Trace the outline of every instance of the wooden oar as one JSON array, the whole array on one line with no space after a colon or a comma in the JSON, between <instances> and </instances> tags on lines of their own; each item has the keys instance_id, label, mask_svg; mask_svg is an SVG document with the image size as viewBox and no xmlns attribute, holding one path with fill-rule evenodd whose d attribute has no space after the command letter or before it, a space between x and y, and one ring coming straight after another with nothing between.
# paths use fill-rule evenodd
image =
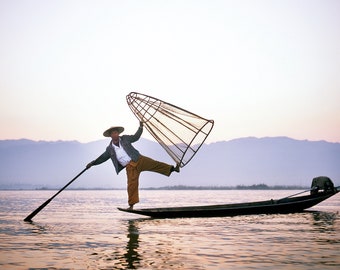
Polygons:
<instances>
[{"instance_id":1,"label":"wooden oar","mask_svg":"<svg viewBox=\"0 0 340 270\"><path fill-rule=\"evenodd\" d=\"M76 176L68 183L54 195L40 206L24 219L24 221L29 222L31 222L33 217L36 215L46 206L60 193L66 188L75 180L89 168L86 168L82 171Z\"/></svg>"}]
</instances>

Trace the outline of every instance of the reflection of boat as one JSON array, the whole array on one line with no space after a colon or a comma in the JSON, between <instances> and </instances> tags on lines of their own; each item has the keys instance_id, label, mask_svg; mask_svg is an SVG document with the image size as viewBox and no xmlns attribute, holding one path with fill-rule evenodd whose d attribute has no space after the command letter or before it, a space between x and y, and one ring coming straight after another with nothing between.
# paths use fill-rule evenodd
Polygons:
<instances>
[{"instance_id":1,"label":"reflection of boat","mask_svg":"<svg viewBox=\"0 0 340 270\"><path fill-rule=\"evenodd\" d=\"M271 200L243 203L229 204L215 205L197 206L175 207L160 208L138 209L129 210L129 209L118 208L119 210L131 213L143 215L158 218L169 218L192 217L210 217L233 216L240 215L263 214L267 214L290 213L299 212L316 205L334 195L340 191L340 186L330 191L325 191L303 196L292 197L295 195L276 200L271 199Z\"/></svg>"}]
</instances>

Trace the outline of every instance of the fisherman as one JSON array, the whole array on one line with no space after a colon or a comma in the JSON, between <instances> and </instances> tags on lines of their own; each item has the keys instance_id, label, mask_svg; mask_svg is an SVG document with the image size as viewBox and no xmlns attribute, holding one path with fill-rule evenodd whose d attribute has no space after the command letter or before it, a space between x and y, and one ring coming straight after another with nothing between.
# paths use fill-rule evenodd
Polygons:
<instances>
[{"instance_id":1,"label":"fisherman","mask_svg":"<svg viewBox=\"0 0 340 270\"><path fill-rule=\"evenodd\" d=\"M140 125L137 131L134 135L119 135L124 131L124 127L118 126L114 126L104 131L103 136L112 138L104 153L90 163L85 167L88 169L94 165L98 165L106 161L111 158L112 162L117 174L126 167L127 179L127 186L129 210L132 210L134 205L139 202L139 192L138 188L139 184L139 176L142 171L150 171L159 173L168 176L173 172L179 172L180 170L179 164L174 166L158 161L152 159L148 157L141 155L138 150L133 147L131 144L139 140L143 131L143 122L140 122Z\"/></svg>"}]
</instances>

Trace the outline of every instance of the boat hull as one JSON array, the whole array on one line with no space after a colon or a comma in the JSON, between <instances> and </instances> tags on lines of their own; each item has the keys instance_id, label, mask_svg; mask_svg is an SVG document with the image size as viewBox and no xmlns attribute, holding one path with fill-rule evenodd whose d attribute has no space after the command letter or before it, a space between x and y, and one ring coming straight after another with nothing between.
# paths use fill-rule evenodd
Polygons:
<instances>
[{"instance_id":1,"label":"boat hull","mask_svg":"<svg viewBox=\"0 0 340 270\"><path fill-rule=\"evenodd\" d=\"M173 218L196 217L215 217L232 216L243 215L266 214L283 214L299 212L312 207L336 194L339 190L336 189L336 191L331 193L320 193L313 195L294 197L288 197L281 199L245 203L229 204L215 205L197 206L177 207L159 208L137 209L132 209L117 208L121 211L157 218Z\"/></svg>"}]
</instances>

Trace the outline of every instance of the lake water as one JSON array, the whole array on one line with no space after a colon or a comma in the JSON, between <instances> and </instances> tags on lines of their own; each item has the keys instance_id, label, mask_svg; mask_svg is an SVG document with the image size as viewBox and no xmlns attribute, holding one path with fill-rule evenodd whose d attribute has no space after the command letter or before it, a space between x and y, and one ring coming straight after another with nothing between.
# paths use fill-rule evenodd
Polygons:
<instances>
[{"instance_id":1,"label":"lake water","mask_svg":"<svg viewBox=\"0 0 340 270\"><path fill-rule=\"evenodd\" d=\"M280 215L262 215L208 218L153 219L118 211L115 207L126 207L126 191L118 190L92 191L82 191L66 190L61 193L33 218L33 223L23 222L24 218L54 194L57 191L0 191L0 269L7 269L319 269L340 269L340 193L303 213ZM140 190L141 203L135 207L156 207L194 205L219 204L282 198L294 194L300 191L257 191L241 190L160 191Z\"/></svg>"}]
</instances>

